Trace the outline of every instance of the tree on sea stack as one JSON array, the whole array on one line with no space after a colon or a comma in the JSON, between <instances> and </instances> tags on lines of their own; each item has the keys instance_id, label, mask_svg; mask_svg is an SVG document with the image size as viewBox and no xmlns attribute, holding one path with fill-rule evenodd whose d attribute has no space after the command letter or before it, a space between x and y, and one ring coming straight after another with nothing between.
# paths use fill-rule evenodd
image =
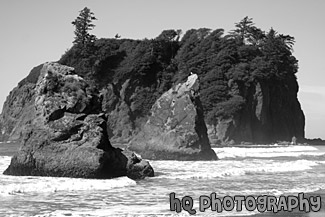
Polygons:
<instances>
[{"instance_id":1,"label":"tree on sea stack","mask_svg":"<svg viewBox=\"0 0 325 217\"><path fill-rule=\"evenodd\" d=\"M75 35L75 39L73 43L83 49L83 51L87 51L87 50L93 43L96 39L96 36L89 33L89 31L93 29L95 26L92 22L95 20L97 20L93 12L91 12L89 8L85 7L82 11L81 9L79 16L71 23L75 26L75 32L74 30Z\"/></svg>"}]
</instances>

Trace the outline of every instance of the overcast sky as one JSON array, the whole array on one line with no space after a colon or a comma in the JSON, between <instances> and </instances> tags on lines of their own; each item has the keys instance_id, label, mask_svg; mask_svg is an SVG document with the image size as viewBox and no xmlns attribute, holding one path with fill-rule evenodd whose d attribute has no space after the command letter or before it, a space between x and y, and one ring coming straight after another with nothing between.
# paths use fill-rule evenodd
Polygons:
<instances>
[{"instance_id":1,"label":"overcast sky","mask_svg":"<svg viewBox=\"0 0 325 217\"><path fill-rule=\"evenodd\" d=\"M306 117L306 138L325 138L325 131L323 127L325 122L325 38L325 0L199 0L117 0L113 1L107 0L30 0L26 1L14 0L0 0L0 17L1 23L0 46L0 110L7 95L29 72L35 66L44 62L58 60L64 52L72 46L74 28L71 23L85 6L90 8L98 19L95 23L96 27L92 32L99 38L103 37L107 38L114 37L117 33L124 38L133 38L138 39L153 38L159 35L163 29L182 29L184 34L187 29L204 27L213 29L224 28L226 32L234 28L234 24L246 16L251 17L256 25L263 30L268 30L272 27L281 34L288 34L295 37L294 55L299 61L299 71L297 75L300 88L299 99Z\"/></svg>"}]
</instances>

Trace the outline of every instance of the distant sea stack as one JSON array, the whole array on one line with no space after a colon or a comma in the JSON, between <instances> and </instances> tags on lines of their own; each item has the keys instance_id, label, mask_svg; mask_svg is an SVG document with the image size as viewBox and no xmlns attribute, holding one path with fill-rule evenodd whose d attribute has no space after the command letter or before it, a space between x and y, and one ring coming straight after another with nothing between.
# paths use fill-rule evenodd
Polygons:
<instances>
[{"instance_id":1,"label":"distant sea stack","mask_svg":"<svg viewBox=\"0 0 325 217\"><path fill-rule=\"evenodd\" d=\"M149 116L148 120L137 135L132 139L129 145L129 149L138 153L143 157L147 159L162 160L216 160L217 156L210 146L203 114L203 108L199 96L199 80L197 74L191 74L188 78L186 82L179 84L172 88L157 99L150 111L151 115Z\"/></svg>"},{"instance_id":2,"label":"distant sea stack","mask_svg":"<svg viewBox=\"0 0 325 217\"><path fill-rule=\"evenodd\" d=\"M298 61L292 54L294 38L290 36L281 34L272 29L266 32L253 25L251 19L246 18L237 24L235 29L228 34L222 29L211 30L206 28L188 30L181 38L177 30L164 30L160 35L153 39L136 40L128 39L96 39L86 51L77 46L73 46L60 58L59 63L75 68L75 73L86 79L91 87L95 87L100 91L101 109L107 117L107 132L112 144L127 144L138 134L151 116L151 109L158 99L173 87L186 81L190 71L198 75L200 82L199 96L201 102L210 143L228 145L243 143L270 143L280 141L290 141L294 137L300 142L304 137L305 118L297 97L299 89L296 76L298 69ZM2 141L20 139L26 127L36 116L30 111L35 99L35 88L41 66L37 66L8 96L0 116L0 137Z\"/></svg>"},{"instance_id":3,"label":"distant sea stack","mask_svg":"<svg viewBox=\"0 0 325 217\"><path fill-rule=\"evenodd\" d=\"M25 124L21 130L21 147L18 153L14 155L9 166L3 174L10 175L24 175L69 177L88 178L111 178L121 176L127 176L133 179L141 179L145 177L154 175L154 171L148 162L143 160L134 153L117 148L112 147L107 134L105 114L101 110L101 103L100 98L95 88L91 87L85 80L74 72L74 68L61 65L57 63L44 63L41 69L39 77L33 89L33 95L26 104L28 107L29 121L25 121L26 117L22 119ZM27 111L23 109L20 111Z\"/></svg>"}]
</instances>

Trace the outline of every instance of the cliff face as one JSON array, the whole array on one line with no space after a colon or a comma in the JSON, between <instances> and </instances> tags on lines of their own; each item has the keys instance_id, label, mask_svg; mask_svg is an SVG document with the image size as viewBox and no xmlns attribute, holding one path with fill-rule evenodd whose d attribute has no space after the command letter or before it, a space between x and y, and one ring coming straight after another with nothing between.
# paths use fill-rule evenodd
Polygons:
<instances>
[{"instance_id":1,"label":"cliff face","mask_svg":"<svg viewBox=\"0 0 325 217\"><path fill-rule=\"evenodd\" d=\"M241 110L237 113L230 117L219 117L215 124L208 125L208 133L211 143L216 144L230 144L243 142L262 143L281 141L290 141L293 136L297 137L299 139L304 139L304 132L305 118L299 102L297 98L298 86L296 79L294 77L281 82L260 82L252 83L249 87L245 86L233 85L232 89L244 98L246 102Z\"/></svg>"}]
</instances>

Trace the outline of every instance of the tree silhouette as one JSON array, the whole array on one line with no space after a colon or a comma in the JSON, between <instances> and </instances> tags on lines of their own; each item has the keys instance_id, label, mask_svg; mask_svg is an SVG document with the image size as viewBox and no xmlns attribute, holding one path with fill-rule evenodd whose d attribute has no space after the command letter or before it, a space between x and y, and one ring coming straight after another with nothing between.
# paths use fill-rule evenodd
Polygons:
<instances>
[{"instance_id":1,"label":"tree silhouette","mask_svg":"<svg viewBox=\"0 0 325 217\"><path fill-rule=\"evenodd\" d=\"M74 30L75 36L75 40L72 42L76 45L83 47L83 48L92 43L96 40L95 36L89 33L89 31L93 29L95 26L92 22L96 19L93 12L91 12L89 8L85 7L82 11L81 9L79 16L71 23L75 26L75 32Z\"/></svg>"},{"instance_id":2,"label":"tree silhouette","mask_svg":"<svg viewBox=\"0 0 325 217\"><path fill-rule=\"evenodd\" d=\"M240 38L238 39L245 44L247 44L258 45L263 38L265 37L264 32L260 29L254 26L253 19L246 16L245 18L240 21L240 22L235 24L236 29L231 31L230 30L230 35L236 38Z\"/></svg>"}]
</instances>

